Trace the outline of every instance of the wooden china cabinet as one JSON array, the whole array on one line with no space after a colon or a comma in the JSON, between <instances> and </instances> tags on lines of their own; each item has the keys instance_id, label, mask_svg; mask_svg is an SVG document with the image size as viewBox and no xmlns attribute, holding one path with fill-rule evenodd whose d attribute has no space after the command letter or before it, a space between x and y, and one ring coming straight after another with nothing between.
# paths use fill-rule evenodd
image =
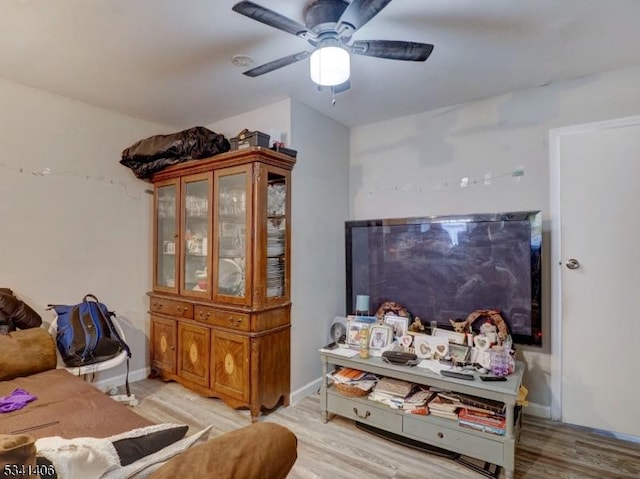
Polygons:
<instances>
[{"instance_id":1,"label":"wooden china cabinet","mask_svg":"<svg viewBox=\"0 0 640 479\"><path fill-rule=\"evenodd\" d=\"M154 187L153 291L148 293L150 299L152 375L175 381L200 394L219 398L232 407L250 409L252 421L256 421L261 411L288 405L290 389L290 251L291 171L296 159L268 149L253 147L222 154L207 159L190 161L169 167L155 174L152 179Z\"/></svg>"}]
</instances>

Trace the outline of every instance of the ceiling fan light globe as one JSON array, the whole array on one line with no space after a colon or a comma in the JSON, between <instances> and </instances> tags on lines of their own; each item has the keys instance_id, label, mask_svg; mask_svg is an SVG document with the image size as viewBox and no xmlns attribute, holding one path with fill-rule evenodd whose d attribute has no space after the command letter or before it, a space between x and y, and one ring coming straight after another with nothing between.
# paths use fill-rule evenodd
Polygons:
<instances>
[{"instance_id":1,"label":"ceiling fan light globe","mask_svg":"<svg viewBox=\"0 0 640 479\"><path fill-rule=\"evenodd\" d=\"M350 77L350 56L348 51L343 48L335 46L328 46L316 49L310 56L310 76L313 82L321 86L333 86L341 84L347 81Z\"/></svg>"}]
</instances>

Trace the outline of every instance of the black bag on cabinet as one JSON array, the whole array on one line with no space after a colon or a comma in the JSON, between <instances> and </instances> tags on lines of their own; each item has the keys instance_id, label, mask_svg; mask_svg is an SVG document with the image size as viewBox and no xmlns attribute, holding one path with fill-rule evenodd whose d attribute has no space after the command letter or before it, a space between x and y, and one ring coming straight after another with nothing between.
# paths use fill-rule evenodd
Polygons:
<instances>
[{"instance_id":1,"label":"black bag on cabinet","mask_svg":"<svg viewBox=\"0 0 640 479\"><path fill-rule=\"evenodd\" d=\"M166 135L156 135L139 141L124 150L122 154L121 164L131 169L136 177L140 179L150 178L153 174L169 166L189 160L206 158L229 151L230 143L222 134L218 134L204 127L199 126Z\"/></svg>"}]
</instances>

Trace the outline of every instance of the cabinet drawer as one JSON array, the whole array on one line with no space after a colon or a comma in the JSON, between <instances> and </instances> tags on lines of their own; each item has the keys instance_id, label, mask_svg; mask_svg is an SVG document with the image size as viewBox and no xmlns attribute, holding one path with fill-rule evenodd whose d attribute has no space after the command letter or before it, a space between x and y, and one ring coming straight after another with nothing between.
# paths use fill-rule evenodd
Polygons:
<instances>
[{"instance_id":1,"label":"cabinet drawer","mask_svg":"<svg viewBox=\"0 0 640 479\"><path fill-rule=\"evenodd\" d=\"M193 319L193 315L194 309L192 304L186 302L166 299L162 298L152 297L150 300L150 308L151 312L164 314L186 318Z\"/></svg>"},{"instance_id":2,"label":"cabinet drawer","mask_svg":"<svg viewBox=\"0 0 640 479\"><path fill-rule=\"evenodd\" d=\"M402 415L386 406L380 406L372 401L345 397L334 391L327 393L327 409L331 412L347 418L363 423L372 425L400 435L402 431Z\"/></svg>"},{"instance_id":3,"label":"cabinet drawer","mask_svg":"<svg viewBox=\"0 0 640 479\"><path fill-rule=\"evenodd\" d=\"M212 325L228 328L241 331L249 331L250 327L250 318L248 314L236 312L219 310L211 308L196 306L194 318L199 321L202 321Z\"/></svg>"},{"instance_id":4,"label":"cabinet drawer","mask_svg":"<svg viewBox=\"0 0 640 479\"><path fill-rule=\"evenodd\" d=\"M403 420L403 433L419 440L423 440L428 443L445 449L481 459L493 464L504 465L504 445L501 441L499 436L493 436L490 433L482 433L485 437L477 435L431 422L429 417L414 417L404 415ZM497 439L492 441L492 436Z\"/></svg>"}]
</instances>

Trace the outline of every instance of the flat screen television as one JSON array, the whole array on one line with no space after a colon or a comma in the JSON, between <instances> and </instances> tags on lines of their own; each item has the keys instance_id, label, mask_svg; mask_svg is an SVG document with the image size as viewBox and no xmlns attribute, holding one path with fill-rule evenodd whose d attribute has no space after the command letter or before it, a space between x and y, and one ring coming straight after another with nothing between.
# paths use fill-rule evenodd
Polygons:
<instances>
[{"instance_id":1,"label":"flat screen television","mask_svg":"<svg viewBox=\"0 0 640 479\"><path fill-rule=\"evenodd\" d=\"M413 318L419 317L422 323L428 325L434 319L440 328L451 329L450 320L462 320L478 309L498 309L509 328L514 343L542 346L541 317L541 272L542 216L540 211L518 212L349 221L345 222L346 254L346 314L355 314L356 295L369 295L372 315L384 301L394 301L406 308Z\"/></svg>"}]
</instances>

